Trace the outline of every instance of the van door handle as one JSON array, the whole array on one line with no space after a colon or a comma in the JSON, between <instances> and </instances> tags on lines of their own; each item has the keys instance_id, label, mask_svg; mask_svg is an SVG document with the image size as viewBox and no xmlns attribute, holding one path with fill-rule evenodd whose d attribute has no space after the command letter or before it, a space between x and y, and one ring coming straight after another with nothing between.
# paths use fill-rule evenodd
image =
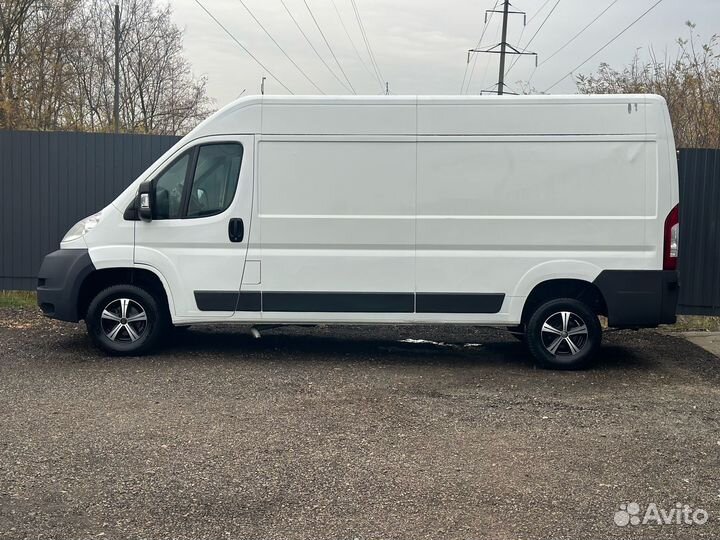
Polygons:
<instances>
[{"instance_id":1,"label":"van door handle","mask_svg":"<svg viewBox=\"0 0 720 540\"><path fill-rule=\"evenodd\" d=\"M229 223L228 230L229 238L231 242L242 242L244 235L244 221L240 218L232 218Z\"/></svg>"}]
</instances>

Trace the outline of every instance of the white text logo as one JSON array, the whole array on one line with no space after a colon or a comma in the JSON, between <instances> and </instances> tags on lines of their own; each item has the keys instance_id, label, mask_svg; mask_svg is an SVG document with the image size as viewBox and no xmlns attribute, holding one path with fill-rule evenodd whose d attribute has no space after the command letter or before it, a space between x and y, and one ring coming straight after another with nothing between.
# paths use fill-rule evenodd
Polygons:
<instances>
[{"instance_id":1,"label":"white text logo","mask_svg":"<svg viewBox=\"0 0 720 540\"><path fill-rule=\"evenodd\" d=\"M614 516L614 521L617 526L660 525L702 525L706 523L709 517L708 513L704 509L698 508L694 509L690 505L677 502L674 506L669 509L659 507L654 503L648 504L644 511L638 503L634 502L622 503Z\"/></svg>"}]
</instances>

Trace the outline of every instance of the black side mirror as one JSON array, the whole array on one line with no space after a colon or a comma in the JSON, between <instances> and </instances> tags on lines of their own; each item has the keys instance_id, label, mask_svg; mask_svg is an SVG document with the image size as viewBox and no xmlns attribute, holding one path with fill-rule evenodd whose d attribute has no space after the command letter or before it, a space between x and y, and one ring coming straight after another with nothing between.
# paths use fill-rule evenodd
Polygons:
<instances>
[{"instance_id":1,"label":"black side mirror","mask_svg":"<svg viewBox=\"0 0 720 540\"><path fill-rule=\"evenodd\" d=\"M144 221L148 222L152 221L153 213L153 195L152 182L148 181L141 184L138 190L136 206L137 208L139 218Z\"/></svg>"}]
</instances>

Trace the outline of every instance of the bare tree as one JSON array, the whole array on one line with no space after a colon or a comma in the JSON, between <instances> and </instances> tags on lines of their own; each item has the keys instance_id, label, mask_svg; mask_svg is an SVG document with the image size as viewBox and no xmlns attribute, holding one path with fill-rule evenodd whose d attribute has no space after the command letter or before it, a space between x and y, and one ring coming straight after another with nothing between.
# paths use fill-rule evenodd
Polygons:
<instances>
[{"instance_id":1,"label":"bare tree","mask_svg":"<svg viewBox=\"0 0 720 540\"><path fill-rule=\"evenodd\" d=\"M189 64L182 54L182 31L172 23L170 6L156 10L152 4L141 0L129 0L130 12L133 17L123 29L123 45L122 78L124 86L122 108L123 123L133 131L172 133L185 130L207 114L206 79L194 80Z\"/></svg>"},{"instance_id":2,"label":"bare tree","mask_svg":"<svg viewBox=\"0 0 720 540\"><path fill-rule=\"evenodd\" d=\"M618 70L612 68L607 64L601 64L597 73L588 76L580 75L577 81L580 93L655 93L663 96L667 101L673 123L677 145L681 147L708 148L720 148L720 54L717 50L720 43L717 35L712 37L707 43L699 45L699 36L694 34L695 26L688 21L689 38L678 40L678 50L672 58L666 53L663 58L658 58L654 51L650 50L648 60L641 60L638 52L630 65Z\"/></svg>"},{"instance_id":3,"label":"bare tree","mask_svg":"<svg viewBox=\"0 0 720 540\"><path fill-rule=\"evenodd\" d=\"M17 63L22 54L24 39L24 28L31 8L36 0L0 0L0 97L2 101L2 107L0 107L0 122L4 125L11 127L15 126L17 116L18 76L21 72L18 68Z\"/></svg>"},{"instance_id":4,"label":"bare tree","mask_svg":"<svg viewBox=\"0 0 720 540\"><path fill-rule=\"evenodd\" d=\"M35 129L68 129L102 131L111 130L113 124L114 58L113 0L0 0L0 26L2 30L0 41L0 97L2 101L0 112L0 127ZM154 0L123 0L121 4L121 26L120 123L123 131L134 132L176 134L188 131L210 111L211 101L207 95L205 78L195 78L182 49L183 32L173 23L170 6L158 7Z\"/></svg>"},{"instance_id":5,"label":"bare tree","mask_svg":"<svg viewBox=\"0 0 720 540\"><path fill-rule=\"evenodd\" d=\"M70 107L75 91L72 84L74 79L72 67L68 60L72 54L77 54L80 37L79 28L75 16L80 6L80 0L60 0L46 3L35 2L31 10L26 31L27 38L24 51L18 62L22 75L22 117L23 127L42 130L54 129L62 125L72 124L72 111Z\"/></svg>"}]
</instances>

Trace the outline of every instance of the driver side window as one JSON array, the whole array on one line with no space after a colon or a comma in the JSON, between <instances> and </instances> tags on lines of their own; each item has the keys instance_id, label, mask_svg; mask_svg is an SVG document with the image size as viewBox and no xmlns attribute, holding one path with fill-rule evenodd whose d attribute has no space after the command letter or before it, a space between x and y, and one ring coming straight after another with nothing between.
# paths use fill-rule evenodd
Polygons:
<instances>
[{"instance_id":1,"label":"driver side window","mask_svg":"<svg viewBox=\"0 0 720 540\"><path fill-rule=\"evenodd\" d=\"M182 214L182 203L187 170L190 159L190 152L186 152L156 178L154 182L154 194L153 219L179 219Z\"/></svg>"},{"instance_id":2,"label":"driver side window","mask_svg":"<svg viewBox=\"0 0 720 540\"><path fill-rule=\"evenodd\" d=\"M235 195L243 154L243 146L237 143L210 143L187 150L153 180L153 220L208 217L223 212L230 206Z\"/></svg>"},{"instance_id":3,"label":"driver side window","mask_svg":"<svg viewBox=\"0 0 720 540\"><path fill-rule=\"evenodd\" d=\"M234 197L236 190L243 153L242 145L231 143L224 144L212 144L200 147L197 158L188 203L187 217L201 217L217 214L228 208Z\"/></svg>"}]
</instances>

